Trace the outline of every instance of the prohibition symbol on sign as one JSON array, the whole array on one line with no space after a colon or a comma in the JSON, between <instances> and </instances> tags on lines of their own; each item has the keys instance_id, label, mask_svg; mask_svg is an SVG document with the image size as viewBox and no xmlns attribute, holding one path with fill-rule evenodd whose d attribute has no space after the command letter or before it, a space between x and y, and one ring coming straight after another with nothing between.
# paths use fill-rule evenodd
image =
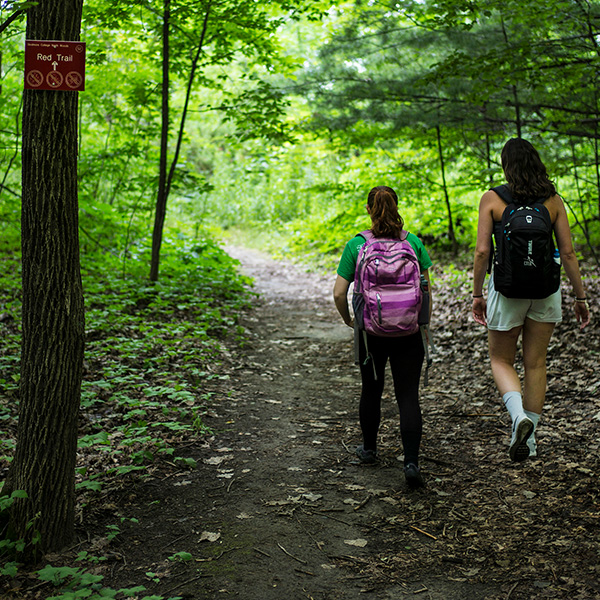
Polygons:
<instances>
[{"instance_id":1,"label":"prohibition symbol on sign","mask_svg":"<svg viewBox=\"0 0 600 600\"><path fill-rule=\"evenodd\" d=\"M65 78L65 82L69 88L76 89L82 85L83 81L83 76L78 71L72 71L67 74Z\"/></svg>"},{"instance_id":2,"label":"prohibition symbol on sign","mask_svg":"<svg viewBox=\"0 0 600 600\"><path fill-rule=\"evenodd\" d=\"M26 78L29 85L34 88L38 87L43 83L44 79L43 74L38 70L33 70L28 72Z\"/></svg>"},{"instance_id":3,"label":"prohibition symbol on sign","mask_svg":"<svg viewBox=\"0 0 600 600\"><path fill-rule=\"evenodd\" d=\"M47 82L51 87L56 88L60 86L63 82L64 78L62 74L58 71L50 71L46 77Z\"/></svg>"}]
</instances>

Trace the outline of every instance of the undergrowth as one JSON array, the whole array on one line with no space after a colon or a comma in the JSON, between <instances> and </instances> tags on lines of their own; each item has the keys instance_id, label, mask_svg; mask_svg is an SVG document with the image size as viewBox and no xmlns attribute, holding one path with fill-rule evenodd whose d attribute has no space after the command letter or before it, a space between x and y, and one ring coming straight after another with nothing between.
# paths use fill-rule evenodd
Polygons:
<instances>
[{"instance_id":1,"label":"undergrowth","mask_svg":"<svg viewBox=\"0 0 600 600\"><path fill-rule=\"evenodd\" d=\"M206 381L218 376L223 341L233 337L243 344L243 329L237 325L237 314L249 302L248 281L237 272L237 264L209 236L205 239L188 240L181 237L175 243L163 245L160 280L156 283L148 282L146 253L138 261L128 260L125 272L121 260L110 255L81 257L86 310L86 351L82 386L76 478L78 520L83 521L100 496L122 488L132 477L145 478L151 466L167 461L181 468L195 468L194 460L176 456L175 447L185 439L200 438L210 433L203 419L213 400L210 393L203 390ZM0 482L5 479L14 452L18 414L20 358L21 291L19 253L4 252L0 261ZM101 576L92 575L82 567L48 565L33 574L42 582L54 583L56 590L51 599L141 597L142 587L117 590L102 587ZM0 575L15 577L19 571L19 541L3 540L0 544ZM120 522L110 526L105 536L109 542L120 533ZM8 509L14 498L2 498L1 508ZM159 598L146 595L147 600Z\"/></svg>"}]
</instances>

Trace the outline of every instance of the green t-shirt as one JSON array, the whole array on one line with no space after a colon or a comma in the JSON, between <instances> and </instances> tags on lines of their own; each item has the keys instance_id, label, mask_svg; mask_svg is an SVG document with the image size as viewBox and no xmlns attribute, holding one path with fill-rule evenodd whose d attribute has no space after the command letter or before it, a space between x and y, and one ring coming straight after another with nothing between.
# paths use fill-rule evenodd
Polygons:
<instances>
[{"instance_id":1,"label":"green t-shirt","mask_svg":"<svg viewBox=\"0 0 600 600\"><path fill-rule=\"evenodd\" d=\"M336 273L348 281L352 282L354 278L357 260L360 249L365 242L365 238L358 234L348 242L345 247ZM408 233L407 240L414 249L422 272L430 268L432 264L432 262L422 242L415 234Z\"/></svg>"}]
</instances>

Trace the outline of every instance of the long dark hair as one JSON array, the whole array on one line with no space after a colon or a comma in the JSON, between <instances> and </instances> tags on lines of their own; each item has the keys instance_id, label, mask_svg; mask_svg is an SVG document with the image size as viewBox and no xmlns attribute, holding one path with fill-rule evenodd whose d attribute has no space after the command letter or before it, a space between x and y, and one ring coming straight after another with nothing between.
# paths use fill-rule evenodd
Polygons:
<instances>
[{"instance_id":1,"label":"long dark hair","mask_svg":"<svg viewBox=\"0 0 600 600\"><path fill-rule=\"evenodd\" d=\"M506 143L501 154L502 166L513 198L518 201L524 201L534 199L547 199L557 193L554 183L549 178L545 166L532 144L520 138L513 138Z\"/></svg>"},{"instance_id":2,"label":"long dark hair","mask_svg":"<svg viewBox=\"0 0 600 600\"><path fill-rule=\"evenodd\" d=\"M368 198L368 203L372 225L371 231L375 237L382 237L399 239L404 226L404 222L398 211L398 198L396 193L392 188L385 186L376 186L369 191Z\"/></svg>"}]
</instances>

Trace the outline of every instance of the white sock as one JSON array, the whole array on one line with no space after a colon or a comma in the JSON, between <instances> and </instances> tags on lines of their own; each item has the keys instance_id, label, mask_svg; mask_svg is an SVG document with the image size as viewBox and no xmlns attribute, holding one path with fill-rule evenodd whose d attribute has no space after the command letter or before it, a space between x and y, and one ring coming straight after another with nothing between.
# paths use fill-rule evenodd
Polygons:
<instances>
[{"instance_id":1,"label":"white sock","mask_svg":"<svg viewBox=\"0 0 600 600\"><path fill-rule=\"evenodd\" d=\"M533 422L534 426L533 432L532 433L530 437L530 440L535 440L534 435L536 431L539 421L541 414L526 410L524 411L527 417Z\"/></svg>"},{"instance_id":2,"label":"white sock","mask_svg":"<svg viewBox=\"0 0 600 600\"><path fill-rule=\"evenodd\" d=\"M541 416L541 414L526 410L524 410L525 413L528 418L533 422L534 426L534 433L537 428L538 423Z\"/></svg>"},{"instance_id":3,"label":"white sock","mask_svg":"<svg viewBox=\"0 0 600 600\"><path fill-rule=\"evenodd\" d=\"M511 391L503 394L503 400L506 407L510 415L513 422L514 423L516 419L524 414L524 412L521 393L516 391Z\"/></svg>"}]
</instances>

